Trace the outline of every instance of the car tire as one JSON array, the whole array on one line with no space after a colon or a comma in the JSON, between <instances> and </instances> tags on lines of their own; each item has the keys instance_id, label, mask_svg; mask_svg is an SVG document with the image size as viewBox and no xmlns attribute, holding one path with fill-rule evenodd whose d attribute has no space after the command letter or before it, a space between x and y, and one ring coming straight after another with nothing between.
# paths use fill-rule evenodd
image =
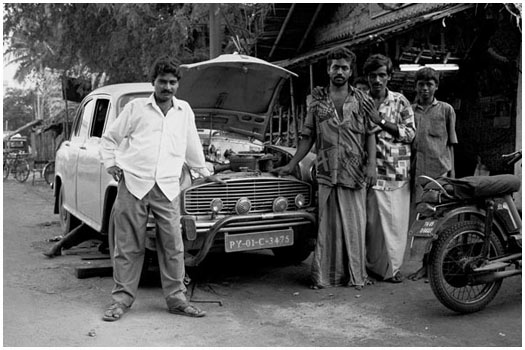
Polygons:
<instances>
[{"instance_id":1,"label":"car tire","mask_svg":"<svg viewBox=\"0 0 525 350\"><path fill-rule=\"evenodd\" d=\"M80 221L66 210L63 205L65 193L64 186L61 186L59 194L58 203L59 215L60 223L63 235L65 235L75 228L80 224Z\"/></svg>"}]
</instances>

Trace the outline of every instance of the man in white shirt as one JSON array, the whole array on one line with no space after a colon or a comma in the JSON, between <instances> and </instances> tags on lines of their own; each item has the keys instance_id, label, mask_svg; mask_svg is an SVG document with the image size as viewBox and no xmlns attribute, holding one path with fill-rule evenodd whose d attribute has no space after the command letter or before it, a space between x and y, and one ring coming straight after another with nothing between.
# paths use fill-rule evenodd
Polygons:
<instances>
[{"instance_id":1,"label":"man in white shirt","mask_svg":"<svg viewBox=\"0 0 525 350\"><path fill-rule=\"evenodd\" d=\"M153 66L151 76L154 92L149 98L136 99L128 103L115 122L110 125L102 137L101 157L108 173L118 182L118 193L112 212L113 220L109 234L115 285L112 292L113 302L104 313L103 321L116 321L130 308L136 296L144 258L148 208L154 214L157 225L157 251L163 292L170 312L195 317L203 317L205 312L187 302L185 295L186 290L183 281L185 275L183 239L180 231L179 188L179 179L184 162L203 176L209 176L195 123L193 112L187 102L174 98L181 77L177 63L169 58L160 58Z\"/></svg>"}]
</instances>

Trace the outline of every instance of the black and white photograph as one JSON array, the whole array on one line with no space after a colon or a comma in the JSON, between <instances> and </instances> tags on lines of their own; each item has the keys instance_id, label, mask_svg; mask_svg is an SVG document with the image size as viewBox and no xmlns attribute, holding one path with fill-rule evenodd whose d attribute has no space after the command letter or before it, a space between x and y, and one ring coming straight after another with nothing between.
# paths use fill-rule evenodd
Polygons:
<instances>
[{"instance_id":1,"label":"black and white photograph","mask_svg":"<svg viewBox=\"0 0 525 350\"><path fill-rule=\"evenodd\" d=\"M522 3L249 3L3 2L3 12L3 306L2 347L266 347L277 348L492 347L522 347Z\"/></svg>"}]
</instances>

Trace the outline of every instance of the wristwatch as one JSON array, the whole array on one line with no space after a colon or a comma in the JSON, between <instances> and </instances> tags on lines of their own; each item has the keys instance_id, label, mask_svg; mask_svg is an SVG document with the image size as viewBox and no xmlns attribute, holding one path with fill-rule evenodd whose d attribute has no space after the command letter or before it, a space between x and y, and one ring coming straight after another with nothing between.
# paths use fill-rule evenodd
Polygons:
<instances>
[{"instance_id":1,"label":"wristwatch","mask_svg":"<svg viewBox=\"0 0 525 350\"><path fill-rule=\"evenodd\" d=\"M385 125L386 124L386 120L385 119L381 119L380 123L381 125Z\"/></svg>"}]
</instances>

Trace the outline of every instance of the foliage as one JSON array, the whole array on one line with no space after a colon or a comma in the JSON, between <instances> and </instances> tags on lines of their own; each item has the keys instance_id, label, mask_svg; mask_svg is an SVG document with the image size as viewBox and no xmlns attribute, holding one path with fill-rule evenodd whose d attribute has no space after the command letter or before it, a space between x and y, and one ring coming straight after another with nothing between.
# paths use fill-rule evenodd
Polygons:
<instances>
[{"instance_id":1,"label":"foliage","mask_svg":"<svg viewBox=\"0 0 525 350\"><path fill-rule=\"evenodd\" d=\"M5 53L13 55L15 61L20 67L16 77L21 80L35 70L41 74L46 67L71 76L106 76L111 83L146 80L149 67L157 56L167 54L178 57L181 62L198 61L208 58L208 29L209 13L208 4L190 3L53 3L4 3L4 44L8 48ZM225 29L223 47L229 48L228 43L237 35L245 53L252 53L255 41L262 30L262 25L265 15L271 4L220 4Z\"/></svg>"},{"instance_id":2,"label":"foliage","mask_svg":"<svg viewBox=\"0 0 525 350\"><path fill-rule=\"evenodd\" d=\"M9 130L14 130L34 120L34 93L26 89L12 88L8 88L4 90L3 103L3 110L4 132L6 129L6 125ZM28 131L27 130L21 133L27 135Z\"/></svg>"}]
</instances>

